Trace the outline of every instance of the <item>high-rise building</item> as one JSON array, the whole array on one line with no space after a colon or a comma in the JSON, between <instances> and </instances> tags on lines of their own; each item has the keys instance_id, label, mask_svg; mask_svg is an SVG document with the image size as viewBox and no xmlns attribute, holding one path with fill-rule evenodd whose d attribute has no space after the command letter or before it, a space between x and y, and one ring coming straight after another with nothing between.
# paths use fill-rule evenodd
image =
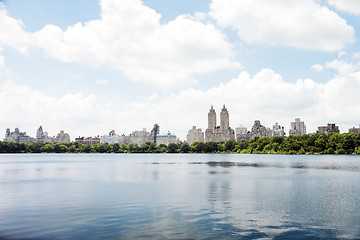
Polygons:
<instances>
[{"instance_id":1,"label":"high-rise building","mask_svg":"<svg viewBox=\"0 0 360 240\"><path fill-rule=\"evenodd\" d=\"M100 143L100 138L98 137L80 137L80 136L77 138L75 138L75 142L81 143L85 143L91 145L91 146L97 143Z\"/></svg>"},{"instance_id":2,"label":"high-rise building","mask_svg":"<svg viewBox=\"0 0 360 240\"><path fill-rule=\"evenodd\" d=\"M248 131L246 127L244 127L241 123L238 128L235 129L236 135L236 141L240 142L245 141L250 141L251 139L251 135Z\"/></svg>"},{"instance_id":3,"label":"high-rise building","mask_svg":"<svg viewBox=\"0 0 360 240\"><path fill-rule=\"evenodd\" d=\"M208 129L215 129L216 127L216 114L215 110L214 110L212 105L211 104L211 109L209 110L208 117Z\"/></svg>"},{"instance_id":4,"label":"high-rise building","mask_svg":"<svg viewBox=\"0 0 360 240\"><path fill-rule=\"evenodd\" d=\"M212 141L217 142L225 142L229 140L235 140L235 134L234 130L230 128L229 123L229 114L225 106L226 105L224 105L221 111L220 116L220 126L216 126L216 113L212 105L211 107L208 114L208 127L205 132L205 141L208 142Z\"/></svg>"},{"instance_id":5,"label":"high-rise building","mask_svg":"<svg viewBox=\"0 0 360 240\"><path fill-rule=\"evenodd\" d=\"M56 140L56 142L65 143L70 143L70 136L69 134L64 132L64 130L61 130L60 133L57 134L55 142Z\"/></svg>"},{"instance_id":6,"label":"high-rise building","mask_svg":"<svg viewBox=\"0 0 360 240\"><path fill-rule=\"evenodd\" d=\"M327 126L319 126L318 129L317 133L322 133L327 134L333 132L339 133L340 132L339 127L334 124L332 124L328 123Z\"/></svg>"},{"instance_id":7,"label":"high-rise building","mask_svg":"<svg viewBox=\"0 0 360 240\"><path fill-rule=\"evenodd\" d=\"M17 129L16 127L14 132L10 132L10 131L9 127L6 131L4 141L8 141L23 142L33 142L36 141L25 133L27 132L20 132L18 128Z\"/></svg>"},{"instance_id":8,"label":"high-rise building","mask_svg":"<svg viewBox=\"0 0 360 240\"><path fill-rule=\"evenodd\" d=\"M200 128L198 129L196 129L196 126L193 126L192 129L189 130L187 136L187 143L191 145L192 143L197 142L203 142L204 140L204 134Z\"/></svg>"},{"instance_id":9,"label":"high-rise building","mask_svg":"<svg viewBox=\"0 0 360 240\"><path fill-rule=\"evenodd\" d=\"M355 128L355 127L349 129L349 133L360 133L360 126L359 124L359 128Z\"/></svg>"},{"instance_id":10,"label":"high-rise building","mask_svg":"<svg viewBox=\"0 0 360 240\"><path fill-rule=\"evenodd\" d=\"M156 140L157 136L160 132L160 128L158 124L154 124L154 126L150 133L149 140L151 142L156 144Z\"/></svg>"},{"instance_id":11,"label":"high-rise building","mask_svg":"<svg viewBox=\"0 0 360 240\"><path fill-rule=\"evenodd\" d=\"M179 141L176 136L177 135L174 135L169 132L167 134L159 135L159 133L156 137L156 145L165 144L165 145L169 145L171 143L178 143Z\"/></svg>"},{"instance_id":12,"label":"high-rise building","mask_svg":"<svg viewBox=\"0 0 360 240\"><path fill-rule=\"evenodd\" d=\"M289 131L289 136L291 135L298 136L306 134L306 126L303 121L300 121L300 118L295 118L295 122L291 122L291 127Z\"/></svg>"},{"instance_id":13,"label":"high-rise building","mask_svg":"<svg viewBox=\"0 0 360 240\"><path fill-rule=\"evenodd\" d=\"M42 126L40 126L37 131L36 134L36 139L41 139L45 138L45 137Z\"/></svg>"},{"instance_id":14,"label":"high-rise building","mask_svg":"<svg viewBox=\"0 0 360 240\"><path fill-rule=\"evenodd\" d=\"M273 137L278 136L286 137L285 136L285 134L284 127L280 126L277 121L273 126L272 135Z\"/></svg>"},{"instance_id":15,"label":"high-rise building","mask_svg":"<svg viewBox=\"0 0 360 240\"><path fill-rule=\"evenodd\" d=\"M253 127L251 128L251 132L252 138L256 137L256 136L261 138L262 137L271 137L271 133L270 129L266 128L265 126L261 125L260 120L255 120L254 123Z\"/></svg>"},{"instance_id":16,"label":"high-rise building","mask_svg":"<svg viewBox=\"0 0 360 240\"><path fill-rule=\"evenodd\" d=\"M120 136L116 134L115 130L111 130L108 135L101 136L100 139L100 143L107 143L111 144L120 143Z\"/></svg>"}]
</instances>

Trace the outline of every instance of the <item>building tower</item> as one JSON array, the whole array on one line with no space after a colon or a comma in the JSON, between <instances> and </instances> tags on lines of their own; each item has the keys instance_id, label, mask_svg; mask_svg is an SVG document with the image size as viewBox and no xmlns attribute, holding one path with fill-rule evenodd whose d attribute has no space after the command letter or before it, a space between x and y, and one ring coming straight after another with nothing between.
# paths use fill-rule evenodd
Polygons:
<instances>
[{"instance_id":1,"label":"building tower","mask_svg":"<svg viewBox=\"0 0 360 240\"><path fill-rule=\"evenodd\" d=\"M213 105L211 105L211 109L209 110L208 117L208 129L215 129L216 127L216 113L214 109L213 110Z\"/></svg>"},{"instance_id":2,"label":"building tower","mask_svg":"<svg viewBox=\"0 0 360 240\"><path fill-rule=\"evenodd\" d=\"M149 138L149 141L156 144L156 140L158 134L159 136L160 130L160 128L158 124L156 123L151 131Z\"/></svg>"},{"instance_id":3,"label":"building tower","mask_svg":"<svg viewBox=\"0 0 360 240\"><path fill-rule=\"evenodd\" d=\"M10 130L8 127L6 130L5 138L11 137L10 136Z\"/></svg>"},{"instance_id":4,"label":"building tower","mask_svg":"<svg viewBox=\"0 0 360 240\"><path fill-rule=\"evenodd\" d=\"M36 133L36 138L39 139L43 139L45 137L42 126L40 126Z\"/></svg>"},{"instance_id":5,"label":"building tower","mask_svg":"<svg viewBox=\"0 0 360 240\"><path fill-rule=\"evenodd\" d=\"M220 114L220 129L225 130L223 129L228 129L229 127L229 114L226 108L225 109L225 104L224 104Z\"/></svg>"},{"instance_id":6,"label":"building tower","mask_svg":"<svg viewBox=\"0 0 360 240\"><path fill-rule=\"evenodd\" d=\"M300 121L300 118L295 118L295 122L291 122L291 129L289 131L289 135L293 135L297 136L306 134L306 126L303 121Z\"/></svg>"}]
</instances>

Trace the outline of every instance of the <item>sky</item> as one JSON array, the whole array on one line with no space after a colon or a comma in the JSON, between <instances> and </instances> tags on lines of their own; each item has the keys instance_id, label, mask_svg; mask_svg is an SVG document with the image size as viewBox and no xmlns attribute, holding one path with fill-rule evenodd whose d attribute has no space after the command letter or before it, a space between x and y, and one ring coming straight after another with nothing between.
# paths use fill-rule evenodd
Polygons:
<instances>
[{"instance_id":1,"label":"sky","mask_svg":"<svg viewBox=\"0 0 360 240\"><path fill-rule=\"evenodd\" d=\"M263 125L271 128L277 121L288 133L291 121L298 117L306 124L308 133L316 132L318 126L336 122L342 132L347 132L350 127L360 127L360 47L359 43L360 17L360 0L305 0L299 1L277 0L99 0L31 0L6 0L0 2L0 134L9 128L13 131L16 127L34 137L39 125L52 136L64 129L72 137L106 135L113 129L119 134L127 134L145 128L150 131L155 123L160 124L160 132L164 134L170 132L185 141L187 132L193 125L206 131L207 125L207 114L212 104L219 119L221 109L224 103L230 114L230 126L235 129L241 124L250 130L255 120L260 120Z\"/></svg>"}]
</instances>

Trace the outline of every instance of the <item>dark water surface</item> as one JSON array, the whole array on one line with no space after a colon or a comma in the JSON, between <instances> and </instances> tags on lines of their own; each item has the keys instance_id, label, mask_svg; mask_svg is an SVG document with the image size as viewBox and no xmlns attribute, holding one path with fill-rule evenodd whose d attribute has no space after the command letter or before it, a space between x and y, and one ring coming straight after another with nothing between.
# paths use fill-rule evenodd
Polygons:
<instances>
[{"instance_id":1,"label":"dark water surface","mask_svg":"<svg viewBox=\"0 0 360 240\"><path fill-rule=\"evenodd\" d=\"M360 156L288 156L266 155L210 154L158 154L32 154L12 155L2 154L0 158L0 239L199 239L360 239Z\"/></svg>"}]
</instances>

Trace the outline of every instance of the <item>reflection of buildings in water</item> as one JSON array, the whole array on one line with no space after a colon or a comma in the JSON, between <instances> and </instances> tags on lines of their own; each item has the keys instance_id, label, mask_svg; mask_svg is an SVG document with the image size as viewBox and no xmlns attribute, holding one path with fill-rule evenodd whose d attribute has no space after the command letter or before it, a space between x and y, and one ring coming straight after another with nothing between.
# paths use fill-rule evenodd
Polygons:
<instances>
[{"instance_id":1,"label":"reflection of buildings in water","mask_svg":"<svg viewBox=\"0 0 360 240\"><path fill-rule=\"evenodd\" d=\"M232 209L231 208L231 185L229 181L225 181L221 182L210 182L209 185L208 197L209 205L209 210L212 212L227 212ZM214 174L215 172L210 172L212 173L210 174ZM215 173L220 173L222 172L217 172Z\"/></svg>"},{"instance_id":2,"label":"reflection of buildings in water","mask_svg":"<svg viewBox=\"0 0 360 240\"><path fill-rule=\"evenodd\" d=\"M152 174L153 180L158 180L159 178L159 171L152 171Z\"/></svg>"}]
</instances>

